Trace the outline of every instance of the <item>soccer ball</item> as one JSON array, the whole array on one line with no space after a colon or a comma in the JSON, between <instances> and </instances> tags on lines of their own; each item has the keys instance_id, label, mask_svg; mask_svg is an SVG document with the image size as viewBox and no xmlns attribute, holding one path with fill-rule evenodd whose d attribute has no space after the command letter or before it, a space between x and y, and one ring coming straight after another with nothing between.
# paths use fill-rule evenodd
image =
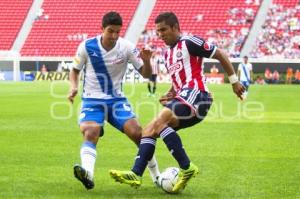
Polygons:
<instances>
[{"instance_id":1,"label":"soccer ball","mask_svg":"<svg viewBox=\"0 0 300 199\"><path fill-rule=\"evenodd\" d=\"M178 180L179 170L179 168L173 167L168 167L170 168L166 168L160 175L158 179L158 183L161 188L166 192L169 193L173 193L172 190L174 186Z\"/></svg>"}]
</instances>

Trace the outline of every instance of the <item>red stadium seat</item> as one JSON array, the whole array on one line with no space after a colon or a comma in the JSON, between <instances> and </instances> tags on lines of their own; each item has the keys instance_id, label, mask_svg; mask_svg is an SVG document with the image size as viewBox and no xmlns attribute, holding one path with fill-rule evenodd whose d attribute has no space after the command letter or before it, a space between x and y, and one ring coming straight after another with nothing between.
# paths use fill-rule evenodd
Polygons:
<instances>
[{"instance_id":1,"label":"red stadium seat","mask_svg":"<svg viewBox=\"0 0 300 199\"><path fill-rule=\"evenodd\" d=\"M33 0L21 0L23 1L15 0L9 0L11 1L4 0L0 0L0 5L1 9L0 16L0 50L10 50L19 31L30 8L32 4Z\"/></svg>"},{"instance_id":2,"label":"red stadium seat","mask_svg":"<svg viewBox=\"0 0 300 199\"><path fill-rule=\"evenodd\" d=\"M84 39L82 35L87 34L88 38L94 36L101 32L101 20L103 15L107 12L113 10L117 11L123 16L123 25L121 33L123 37L139 2L138 0L112 0L108 1L100 0L96 1L92 0L79 0L75 1L71 0L66 0L62 1L58 0L44 0L42 7L44 10L44 14L49 16L48 20L43 19L43 17L34 23L33 27L21 51L22 56L30 56L38 54L40 56L73 56L79 43Z\"/></svg>"}]
</instances>

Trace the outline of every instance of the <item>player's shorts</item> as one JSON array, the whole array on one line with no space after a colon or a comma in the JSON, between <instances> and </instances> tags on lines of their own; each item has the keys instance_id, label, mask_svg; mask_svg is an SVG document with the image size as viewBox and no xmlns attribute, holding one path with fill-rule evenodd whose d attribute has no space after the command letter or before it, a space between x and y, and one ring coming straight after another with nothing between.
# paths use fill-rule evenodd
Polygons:
<instances>
[{"instance_id":1,"label":"player's shorts","mask_svg":"<svg viewBox=\"0 0 300 199\"><path fill-rule=\"evenodd\" d=\"M149 79L150 81L155 82L156 82L157 78L157 74L152 74L150 78Z\"/></svg>"},{"instance_id":2,"label":"player's shorts","mask_svg":"<svg viewBox=\"0 0 300 199\"><path fill-rule=\"evenodd\" d=\"M107 100L99 99L83 99L83 102L79 119L79 124L83 122L89 121L93 121L97 123L101 126L103 127L104 126L104 122L105 120L111 124L113 126L123 132L123 128L126 121L130 119L135 118L135 114L134 114L130 105L126 98L117 98L113 99L109 99Z\"/></svg>"},{"instance_id":3,"label":"player's shorts","mask_svg":"<svg viewBox=\"0 0 300 199\"><path fill-rule=\"evenodd\" d=\"M173 129L177 130L189 127L194 125L200 122L204 119L208 112L211 106L213 100L210 94L206 92L189 88L185 88L181 90L181 91L175 98L166 105L166 107L172 110L172 111L177 117L179 121L179 126Z\"/></svg>"},{"instance_id":4,"label":"player's shorts","mask_svg":"<svg viewBox=\"0 0 300 199\"><path fill-rule=\"evenodd\" d=\"M247 81L241 81L241 84L248 90L250 83Z\"/></svg>"}]
</instances>

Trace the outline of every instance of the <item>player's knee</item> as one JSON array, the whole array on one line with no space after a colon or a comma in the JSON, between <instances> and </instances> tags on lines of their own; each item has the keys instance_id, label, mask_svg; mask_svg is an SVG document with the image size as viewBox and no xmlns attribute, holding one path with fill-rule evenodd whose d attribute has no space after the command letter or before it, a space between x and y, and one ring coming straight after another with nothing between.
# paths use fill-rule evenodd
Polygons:
<instances>
[{"instance_id":1,"label":"player's knee","mask_svg":"<svg viewBox=\"0 0 300 199\"><path fill-rule=\"evenodd\" d=\"M167 123L168 125L168 121L162 120L157 120L155 124L155 129L154 127L155 131L154 132L157 137L159 137L162 130L168 126Z\"/></svg>"},{"instance_id":2,"label":"player's knee","mask_svg":"<svg viewBox=\"0 0 300 199\"><path fill-rule=\"evenodd\" d=\"M85 130L84 135L85 140L87 140L94 143L97 143L99 138L99 133L101 132L97 131L99 132L93 131L86 131Z\"/></svg>"},{"instance_id":3,"label":"player's knee","mask_svg":"<svg viewBox=\"0 0 300 199\"><path fill-rule=\"evenodd\" d=\"M142 135L144 137L156 137L154 132L153 123L150 123L150 124L146 126L143 130Z\"/></svg>"},{"instance_id":4,"label":"player's knee","mask_svg":"<svg viewBox=\"0 0 300 199\"><path fill-rule=\"evenodd\" d=\"M134 139L134 140L139 142L142 136L142 128L139 126L137 126L133 128L132 129L131 133Z\"/></svg>"},{"instance_id":5,"label":"player's knee","mask_svg":"<svg viewBox=\"0 0 300 199\"><path fill-rule=\"evenodd\" d=\"M100 126L96 126L84 125L85 126L81 126L81 130L84 136L85 140L86 140L96 143L99 137L100 133Z\"/></svg>"},{"instance_id":6,"label":"player's knee","mask_svg":"<svg viewBox=\"0 0 300 199\"><path fill-rule=\"evenodd\" d=\"M126 129L124 129L125 134L133 141L137 144L139 143L142 136L142 130L141 126L137 125L127 125Z\"/></svg>"},{"instance_id":7,"label":"player's knee","mask_svg":"<svg viewBox=\"0 0 300 199\"><path fill-rule=\"evenodd\" d=\"M150 137L155 137L155 138L159 137L159 135L162 129L166 127L166 122L163 120L155 119L157 120L152 121L149 125L144 128L143 133L144 138L145 136Z\"/></svg>"}]
</instances>

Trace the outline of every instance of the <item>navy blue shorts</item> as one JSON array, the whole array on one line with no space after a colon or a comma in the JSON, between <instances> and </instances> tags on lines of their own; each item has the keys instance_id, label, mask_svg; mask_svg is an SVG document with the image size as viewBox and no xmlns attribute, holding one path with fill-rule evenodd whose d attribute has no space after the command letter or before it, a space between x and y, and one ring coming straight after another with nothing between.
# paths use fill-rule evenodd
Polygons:
<instances>
[{"instance_id":1,"label":"navy blue shorts","mask_svg":"<svg viewBox=\"0 0 300 199\"><path fill-rule=\"evenodd\" d=\"M185 88L181 90L181 91L177 96L166 105L166 107L172 110L172 111L177 117L179 121L179 126L174 128L175 130L179 130L185 128L190 127L200 122L204 119L208 112L211 106L213 100L210 94L206 92L189 88Z\"/></svg>"},{"instance_id":2,"label":"navy blue shorts","mask_svg":"<svg viewBox=\"0 0 300 199\"><path fill-rule=\"evenodd\" d=\"M152 74L150 78L149 79L150 81L155 82L156 82L157 78L157 74Z\"/></svg>"},{"instance_id":3,"label":"navy blue shorts","mask_svg":"<svg viewBox=\"0 0 300 199\"><path fill-rule=\"evenodd\" d=\"M247 90L248 90L250 83L247 81L241 81L241 83L246 89Z\"/></svg>"}]
</instances>

